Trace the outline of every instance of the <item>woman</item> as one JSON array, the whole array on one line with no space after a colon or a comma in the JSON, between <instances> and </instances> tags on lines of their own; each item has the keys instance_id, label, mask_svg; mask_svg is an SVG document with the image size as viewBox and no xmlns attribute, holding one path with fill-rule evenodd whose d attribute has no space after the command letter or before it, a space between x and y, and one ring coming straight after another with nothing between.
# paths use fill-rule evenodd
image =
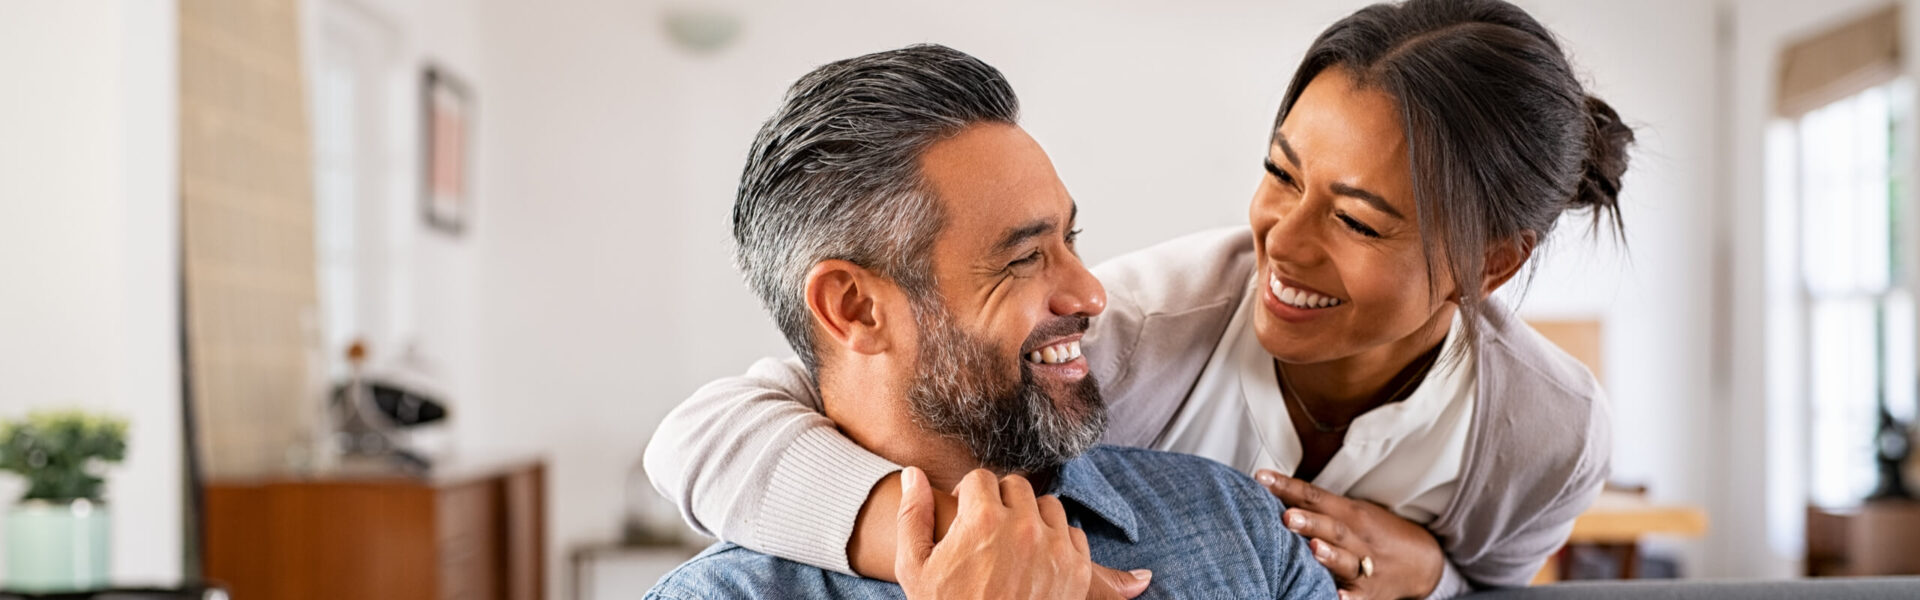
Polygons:
<instances>
[{"instance_id":1,"label":"woman","mask_svg":"<svg viewBox=\"0 0 1920 600\"><path fill-rule=\"evenodd\" d=\"M1311 46L1281 105L1246 230L1197 234L1116 259L1094 270L1108 289L1109 305L1082 342L1113 417L1105 442L1199 454L1253 473L1285 502L1287 527L1311 538L1316 555L1351 597L1448 597L1475 587L1523 586L1564 539L1605 478L1611 445L1606 400L1590 372L1512 317L1491 295L1519 272L1569 208L1609 213L1618 229L1617 197L1632 133L1605 103L1584 93L1551 33L1523 11L1501 0L1411 0L1366 8L1332 25ZM751 547L824 567L846 570L840 540L848 540L860 573L879 574L868 554L891 557L891 539L862 535L867 518L899 503L895 469L848 442L793 399L814 393L798 363L761 363L748 376L710 384L666 419L648 449L647 465L656 482L698 525Z\"/></svg>"}]
</instances>

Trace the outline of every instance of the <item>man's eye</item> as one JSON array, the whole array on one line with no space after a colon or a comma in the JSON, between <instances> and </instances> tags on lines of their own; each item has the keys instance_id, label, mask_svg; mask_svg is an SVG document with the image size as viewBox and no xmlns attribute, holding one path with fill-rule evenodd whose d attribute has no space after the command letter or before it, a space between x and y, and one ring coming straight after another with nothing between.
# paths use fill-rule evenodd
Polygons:
<instances>
[{"instance_id":1,"label":"man's eye","mask_svg":"<svg viewBox=\"0 0 1920 600\"><path fill-rule=\"evenodd\" d=\"M1010 267L1017 267L1029 265L1037 263L1042 258L1042 253L1038 251L1034 252L1020 259L1016 260L1009 264Z\"/></svg>"},{"instance_id":2,"label":"man's eye","mask_svg":"<svg viewBox=\"0 0 1920 600\"><path fill-rule=\"evenodd\" d=\"M1068 247L1071 248L1076 244L1078 238L1082 232L1081 228L1068 231L1065 237L1065 242Z\"/></svg>"},{"instance_id":3,"label":"man's eye","mask_svg":"<svg viewBox=\"0 0 1920 600\"><path fill-rule=\"evenodd\" d=\"M1355 219L1345 214L1339 214L1338 217L1346 227L1364 236L1371 238L1378 238L1382 237L1378 232Z\"/></svg>"}]
</instances>

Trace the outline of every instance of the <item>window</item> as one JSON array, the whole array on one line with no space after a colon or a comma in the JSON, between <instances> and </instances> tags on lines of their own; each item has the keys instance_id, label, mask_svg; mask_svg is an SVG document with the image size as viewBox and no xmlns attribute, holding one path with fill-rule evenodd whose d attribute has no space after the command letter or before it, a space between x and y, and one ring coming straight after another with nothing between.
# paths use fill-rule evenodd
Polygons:
<instances>
[{"instance_id":1,"label":"window","mask_svg":"<svg viewBox=\"0 0 1920 600\"><path fill-rule=\"evenodd\" d=\"M319 351L327 381L336 380L346 374L345 349L357 339L377 345L387 341L395 329L388 300L394 277L392 237L387 230L393 205L390 152L392 77L396 70L393 35L378 19L348 1L317 2L309 88L314 145L315 241L319 312Z\"/></svg>"},{"instance_id":2,"label":"window","mask_svg":"<svg viewBox=\"0 0 1920 600\"><path fill-rule=\"evenodd\" d=\"M1871 494L1877 480L1873 440L1883 403L1897 418L1912 419L1916 397L1915 309L1910 272L1914 238L1909 234L1906 165L1912 128L1913 90L1906 81L1896 81L1852 95L1808 112L1791 124L1798 174L1794 205L1798 239L1797 271L1803 308L1808 428L1808 491L1817 506L1848 506Z\"/></svg>"}]
</instances>

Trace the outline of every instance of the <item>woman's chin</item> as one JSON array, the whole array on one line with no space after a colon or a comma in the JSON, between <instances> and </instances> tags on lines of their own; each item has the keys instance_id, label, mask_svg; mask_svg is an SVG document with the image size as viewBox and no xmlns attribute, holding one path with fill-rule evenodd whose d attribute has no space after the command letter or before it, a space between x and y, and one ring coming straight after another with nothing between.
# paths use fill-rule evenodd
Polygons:
<instances>
[{"instance_id":1,"label":"woman's chin","mask_svg":"<svg viewBox=\"0 0 1920 600\"><path fill-rule=\"evenodd\" d=\"M1254 321L1255 334L1264 350L1279 361L1290 364L1308 364L1322 362L1331 358L1328 350L1332 349L1330 345L1310 337L1303 337L1300 324L1288 323L1268 315L1256 314Z\"/></svg>"}]
</instances>

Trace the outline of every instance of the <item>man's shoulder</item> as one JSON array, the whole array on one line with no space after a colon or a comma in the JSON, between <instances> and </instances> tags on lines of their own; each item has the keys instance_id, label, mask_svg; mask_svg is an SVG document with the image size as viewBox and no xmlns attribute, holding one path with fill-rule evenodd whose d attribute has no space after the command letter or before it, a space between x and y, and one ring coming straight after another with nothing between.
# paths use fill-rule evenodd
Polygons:
<instances>
[{"instance_id":1,"label":"man's shoulder","mask_svg":"<svg viewBox=\"0 0 1920 600\"><path fill-rule=\"evenodd\" d=\"M876 588L873 594L848 593L847 584L852 581L858 588L865 581L748 549L735 544L723 542L712 546L668 573L647 594L648 600L701 600L714 598L747 599L791 597L795 594L855 598L880 598L892 596ZM883 582L871 582L876 585L892 586Z\"/></svg>"},{"instance_id":2,"label":"man's shoulder","mask_svg":"<svg viewBox=\"0 0 1920 600\"><path fill-rule=\"evenodd\" d=\"M728 594L721 591L741 587L743 575L752 580L781 569L777 558L749 550L736 544L722 542L711 546L663 576L647 594L648 599L675 600L689 600L711 597L755 597L750 594Z\"/></svg>"},{"instance_id":3,"label":"man's shoulder","mask_svg":"<svg viewBox=\"0 0 1920 600\"><path fill-rule=\"evenodd\" d=\"M1208 476L1224 473L1229 474L1238 474L1232 468L1216 461L1195 455L1137 447L1102 444L1094 447L1084 454L1102 468L1109 466L1128 466L1183 467L1197 470Z\"/></svg>"},{"instance_id":4,"label":"man's shoulder","mask_svg":"<svg viewBox=\"0 0 1920 600\"><path fill-rule=\"evenodd\" d=\"M1229 597L1329 598L1335 588L1325 570L1314 561L1304 539L1282 527L1280 517L1281 503L1250 477L1214 460L1196 456L1128 447L1101 446L1085 454L1113 488L1132 507L1140 541L1154 550L1139 566L1177 575L1157 576L1155 584L1182 590L1235 590ZM1096 558L1124 555L1110 544L1095 550Z\"/></svg>"},{"instance_id":5,"label":"man's shoulder","mask_svg":"<svg viewBox=\"0 0 1920 600\"><path fill-rule=\"evenodd\" d=\"M1206 499L1210 503L1224 502L1235 508L1273 511L1278 502L1251 477L1217 461L1199 456L1133 447L1102 445L1091 450L1086 454L1116 491L1134 500L1151 497L1178 502Z\"/></svg>"}]
</instances>

